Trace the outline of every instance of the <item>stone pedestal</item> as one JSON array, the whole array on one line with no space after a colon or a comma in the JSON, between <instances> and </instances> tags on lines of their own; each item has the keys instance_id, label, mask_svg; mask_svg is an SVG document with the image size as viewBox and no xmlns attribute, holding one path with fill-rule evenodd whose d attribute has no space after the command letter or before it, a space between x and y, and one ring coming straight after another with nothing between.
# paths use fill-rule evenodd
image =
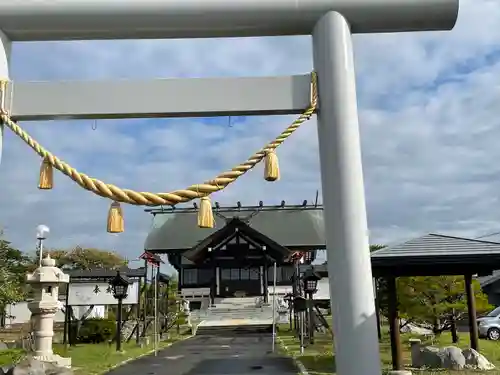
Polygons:
<instances>
[{"instance_id":1,"label":"stone pedestal","mask_svg":"<svg viewBox=\"0 0 500 375\"><path fill-rule=\"evenodd\" d=\"M34 273L27 275L26 280L28 284L31 284L34 290L34 300L27 305L32 313L31 320L32 320L34 335L34 343L33 358L39 361L52 363L62 367L71 367L71 358L65 358L54 354L52 350L54 317L57 311L60 307L60 303L58 299L59 293L59 285L63 283L69 283L69 275L63 273L56 265L55 261L48 256L43 260L40 267L36 269Z\"/></svg>"},{"instance_id":2,"label":"stone pedestal","mask_svg":"<svg viewBox=\"0 0 500 375\"><path fill-rule=\"evenodd\" d=\"M409 342L410 342L411 350L411 356L412 368L417 368L421 367L421 340L419 339L410 339Z\"/></svg>"}]
</instances>

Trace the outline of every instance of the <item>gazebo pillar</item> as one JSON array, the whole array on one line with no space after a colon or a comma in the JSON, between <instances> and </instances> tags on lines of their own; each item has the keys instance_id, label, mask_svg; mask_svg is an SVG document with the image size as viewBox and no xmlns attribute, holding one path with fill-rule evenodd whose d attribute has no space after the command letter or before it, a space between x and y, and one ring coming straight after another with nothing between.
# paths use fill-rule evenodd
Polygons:
<instances>
[{"instance_id":1,"label":"gazebo pillar","mask_svg":"<svg viewBox=\"0 0 500 375\"><path fill-rule=\"evenodd\" d=\"M392 362L392 366L393 370L403 370L402 352L400 334L400 324L398 308L397 287L397 281L396 277L387 277L388 293L388 309L390 332L391 350Z\"/></svg>"},{"instance_id":2,"label":"gazebo pillar","mask_svg":"<svg viewBox=\"0 0 500 375\"><path fill-rule=\"evenodd\" d=\"M377 324L377 331L379 342L382 338L381 326L380 313L380 297L378 291L378 278L374 278L373 281L374 294L375 302L375 309Z\"/></svg>"},{"instance_id":3,"label":"gazebo pillar","mask_svg":"<svg viewBox=\"0 0 500 375\"><path fill-rule=\"evenodd\" d=\"M472 275L467 273L464 277L465 287L467 302L468 312L469 326L470 344L471 348L478 351L479 349L479 342L477 321L476 306L475 301L474 290L472 282Z\"/></svg>"}]
</instances>

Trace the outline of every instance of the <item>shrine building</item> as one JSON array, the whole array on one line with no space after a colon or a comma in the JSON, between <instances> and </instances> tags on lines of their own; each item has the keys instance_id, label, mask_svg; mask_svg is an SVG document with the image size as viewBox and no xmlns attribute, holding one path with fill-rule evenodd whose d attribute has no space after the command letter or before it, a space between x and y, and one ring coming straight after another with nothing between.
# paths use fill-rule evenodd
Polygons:
<instances>
[{"instance_id":1,"label":"shrine building","mask_svg":"<svg viewBox=\"0 0 500 375\"><path fill-rule=\"evenodd\" d=\"M325 249L325 242L323 218L323 207L316 205L308 205L306 200L302 205L286 205L284 201L280 206L264 206L261 201L259 206L249 206L221 207L216 202L214 210L215 225L213 229L199 228L197 224L197 207L187 208L152 209L147 211L154 215L153 225L145 243L145 251L155 254L166 254L169 262L179 273L179 291L183 298L190 300L194 308L199 308L203 305L216 304L223 298L244 297L262 297L266 302L274 284L274 263L277 267L276 294L281 295L291 292L294 287L294 275L298 275L300 265L307 265L314 261L318 250Z\"/></svg>"}]
</instances>

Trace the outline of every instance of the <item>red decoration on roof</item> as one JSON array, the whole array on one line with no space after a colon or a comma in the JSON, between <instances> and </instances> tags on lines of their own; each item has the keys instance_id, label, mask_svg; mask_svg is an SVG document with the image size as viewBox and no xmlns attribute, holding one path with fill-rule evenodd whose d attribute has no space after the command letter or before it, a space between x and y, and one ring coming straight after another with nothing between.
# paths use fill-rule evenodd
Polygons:
<instances>
[{"instance_id":1,"label":"red decoration on roof","mask_svg":"<svg viewBox=\"0 0 500 375\"><path fill-rule=\"evenodd\" d=\"M158 266L161 264L159 263L164 263L158 255L146 251L138 258L141 259L146 260L147 263L153 265Z\"/></svg>"},{"instance_id":2,"label":"red decoration on roof","mask_svg":"<svg viewBox=\"0 0 500 375\"><path fill-rule=\"evenodd\" d=\"M297 261L295 260L300 260L303 256L304 258L305 253L303 252L294 252L291 257L292 260Z\"/></svg>"}]
</instances>

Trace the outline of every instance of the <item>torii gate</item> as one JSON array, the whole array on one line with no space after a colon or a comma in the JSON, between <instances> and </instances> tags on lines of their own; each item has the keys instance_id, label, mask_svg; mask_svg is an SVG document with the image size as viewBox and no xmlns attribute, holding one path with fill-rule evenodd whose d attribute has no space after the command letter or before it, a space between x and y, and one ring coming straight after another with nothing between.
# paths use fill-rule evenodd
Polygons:
<instances>
[{"instance_id":1,"label":"torii gate","mask_svg":"<svg viewBox=\"0 0 500 375\"><path fill-rule=\"evenodd\" d=\"M368 246L368 235L360 147L351 33L365 33L449 30L453 28L458 16L459 0L112 0L1 0L0 5L0 79L9 78L9 60L12 41L118 39L237 37L291 35L312 35L315 67L319 84L318 135L328 253L328 266L336 343L336 366L338 375L380 375L381 371ZM6 99L12 118L19 120L33 120L63 118L120 118L162 116L196 116L284 114L298 113L309 104L309 76L292 77L171 80L100 82L51 82L13 83L8 90L14 92ZM147 101L136 100L138 93L149 93Z\"/></svg>"}]
</instances>

